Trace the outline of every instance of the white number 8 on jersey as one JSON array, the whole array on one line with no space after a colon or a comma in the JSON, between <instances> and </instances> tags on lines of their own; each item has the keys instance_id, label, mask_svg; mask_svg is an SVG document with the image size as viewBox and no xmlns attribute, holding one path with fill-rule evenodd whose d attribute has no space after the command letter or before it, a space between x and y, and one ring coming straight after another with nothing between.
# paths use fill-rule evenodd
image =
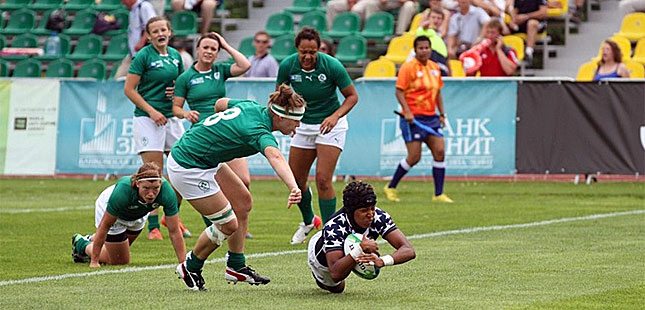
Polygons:
<instances>
[{"instance_id":1,"label":"white number 8 on jersey","mask_svg":"<svg viewBox=\"0 0 645 310\"><path fill-rule=\"evenodd\" d=\"M205 119L203 125L206 126L211 126L218 123L221 120L228 120L233 119L235 118L241 114L241 109L238 107L233 107L224 111L216 113L210 116Z\"/></svg>"}]
</instances>

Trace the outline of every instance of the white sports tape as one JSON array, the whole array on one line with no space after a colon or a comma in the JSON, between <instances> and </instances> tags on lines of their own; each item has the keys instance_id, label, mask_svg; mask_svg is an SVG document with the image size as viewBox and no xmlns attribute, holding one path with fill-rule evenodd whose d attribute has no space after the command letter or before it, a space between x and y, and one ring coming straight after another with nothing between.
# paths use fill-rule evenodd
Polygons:
<instances>
[{"instance_id":1,"label":"white sports tape","mask_svg":"<svg viewBox=\"0 0 645 310\"><path fill-rule=\"evenodd\" d=\"M231 221L236 218L236 216L232 209L230 202L223 209L214 214L204 216L207 218L214 224L219 224L219 225L227 223Z\"/></svg>"},{"instance_id":2,"label":"white sports tape","mask_svg":"<svg viewBox=\"0 0 645 310\"><path fill-rule=\"evenodd\" d=\"M385 255L380 257L383 262L384 262L384 266L390 266L394 265L394 260L392 256L390 255Z\"/></svg>"},{"instance_id":3,"label":"white sports tape","mask_svg":"<svg viewBox=\"0 0 645 310\"><path fill-rule=\"evenodd\" d=\"M207 236L215 245L220 246L221 246L222 242L226 240L229 236L220 231L215 224L211 225L205 229L205 232Z\"/></svg>"}]
</instances>

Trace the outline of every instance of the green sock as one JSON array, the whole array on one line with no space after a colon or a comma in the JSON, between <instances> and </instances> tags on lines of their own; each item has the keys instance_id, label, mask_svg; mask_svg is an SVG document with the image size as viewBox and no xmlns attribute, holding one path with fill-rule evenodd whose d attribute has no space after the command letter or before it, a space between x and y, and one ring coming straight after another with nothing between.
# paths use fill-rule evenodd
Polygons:
<instances>
[{"instance_id":1,"label":"green sock","mask_svg":"<svg viewBox=\"0 0 645 310\"><path fill-rule=\"evenodd\" d=\"M76 247L75 249L77 253L81 253L84 254L85 252L86 247L90 244L90 241L84 238L82 238L76 243L75 247Z\"/></svg>"},{"instance_id":2,"label":"green sock","mask_svg":"<svg viewBox=\"0 0 645 310\"><path fill-rule=\"evenodd\" d=\"M150 215L148 218L148 230L150 231L156 228L159 229L160 227L159 220L159 216L157 215Z\"/></svg>"},{"instance_id":3,"label":"green sock","mask_svg":"<svg viewBox=\"0 0 645 310\"><path fill-rule=\"evenodd\" d=\"M202 219L204 223L206 226L207 227L211 226L212 224L212 222L206 217L202 215Z\"/></svg>"},{"instance_id":4,"label":"green sock","mask_svg":"<svg viewBox=\"0 0 645 310\"><path fill-rule=\"evenodd\" d=\"M311 203L312 197L311 189L308 186L306 190L302 192L302 199L300 203L298 203L298 206L302 215L303 221L305 225L307 225L311 224L314 217L313 208Z\"/></svg>"},{"instance_id":5,"label":"green sock","mask_svg":"<svg viewBox=\"0 0 645 310\"><path fill-rule=\"evenodd\" d=\"M336 199L335 197L333 198L328 200L319 198L319 203L321 214L322 222L325 223L328 221L336 210Z\"/></svg>"},{"instance_id":6,"label":"green sock","mask_svg":"<svg viewBox=\"0 0 645 310\"><path fill-rule=\"evenodd\" d=\"M236 271L246 266L245 257L244 253L236 253L229 251L228 252L227 267L229 267Z\"/></svg>"},{"instance_id":7,"label":"green sock","mask_svg":"<svg viewBox=\"0 0 645 310\"><path fill-rule=\"evenodd\" d=\"M196 255L194 255L192 251L190 251L187 256L186 261L186 267L188 271L192 272L196 272L201 271L205 262L205 258L204 260L199 259Z\"/></svg>"}]
</instances>

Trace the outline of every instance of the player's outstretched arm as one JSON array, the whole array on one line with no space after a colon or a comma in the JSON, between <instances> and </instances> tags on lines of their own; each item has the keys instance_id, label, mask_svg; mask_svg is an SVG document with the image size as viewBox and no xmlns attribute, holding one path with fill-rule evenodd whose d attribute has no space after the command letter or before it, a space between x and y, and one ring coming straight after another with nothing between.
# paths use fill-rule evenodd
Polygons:
<instances>
[{"instance_id":1,"label":"player's outstretched arm","mask_svg":"<svg viewBox=\"0 0 645 310\"><path fill-rule=\"evenodd\" d=\"M271 146L267 146L264 151L264 155L267 159L273 169L288 188L290 191L289 202L289 206L292 204L299 203L301 199L301 193L299 188L296 182L292 172L288 164L281 153L278 148Z\"/></svg>"},{"instance_id":2,"label":"player's outstretched arm","mask_svg":"<svg viewBox=\"0 0 645 310\"><path fill-rule=\"evenodd\" d=\"M185 259L186 252L185 249L185 245L181 229L180 230L179 218L177 214L172 216L166 216L166 222L168 227L169 235L179 263L182 263Z\"/></svg>"},{"instance_id":3,"label":"player's outstretched arm","mask_svg":"<svg viewBox=\"0 0 645 310\"><path fill-rule=\"evenodd\" d=\"M95 268L101 267L99 261L101 252L107 236L107 234L110 228L116 221L117 217L113 215L108 212L105 212L93 238L92 250L91 254L90 267Z\"/></svg>"}]
</instances>

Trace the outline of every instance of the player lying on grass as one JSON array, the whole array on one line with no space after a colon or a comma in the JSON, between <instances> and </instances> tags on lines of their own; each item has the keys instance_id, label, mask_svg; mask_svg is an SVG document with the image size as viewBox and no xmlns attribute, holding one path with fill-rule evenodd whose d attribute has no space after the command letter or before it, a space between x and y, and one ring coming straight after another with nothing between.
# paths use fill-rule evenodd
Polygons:
<instances>
[{"instance_id":1,"label":"player lying on grass","mask_svg":"<svg viewBox=\"0 0 645 310\"><path fill-rule=\"evenodd\" d=\"M357 262L372 263L378 268L404 263L415 258L416 254L412 246L405 236L398 228L388 213L376 207L377 199L372 186L362 181L355 181L348 184L343 191L343 207L336 212L324 226L323 230L316 233L311 239L308 246L308 263L317 284L321 288L336 294L344 291L346 279ZM343 244L348 235L354 233L359 233L366 236L360 244L362 250L357 253L344 254ZM380 235L397 250L390 255L379 256L376 240Z\"/></svg>"},{"instance_id":2,"label":"player lying on grass","mask_svg":"<svg viewBox=\"0 0 645 310\"><path fill-rule=\"evenodd\" d=\"M90 267L97 268L103 263L111 265L121 265L130 263L130 247L144 227L150 211L163 207L171 241L180 264L185 260L185 247L179 222L178 211L178 202L174 191L169 183L161 177L159 168L153 161L142 165L134 175L123 177L115 184L105 189L96 200L95 209L95 224L97 228L96 232L92 238L75 233L72 239L72 255L74 262L85 262L90 261Z\"/></svg>"}]
</instances>

